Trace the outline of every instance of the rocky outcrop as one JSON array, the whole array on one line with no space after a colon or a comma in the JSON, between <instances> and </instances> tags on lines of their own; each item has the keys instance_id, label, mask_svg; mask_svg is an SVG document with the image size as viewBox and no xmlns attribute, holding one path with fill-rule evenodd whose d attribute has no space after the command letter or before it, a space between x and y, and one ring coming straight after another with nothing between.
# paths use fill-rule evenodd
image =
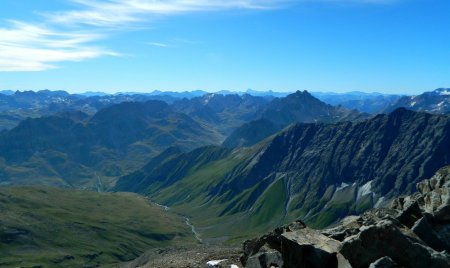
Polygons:
<instances>
[{"instance_id":1,"label":"rocky outcrop","mask_svg":"<svg viewBox=\"0 0 450 268\"><path fill-rule=\"evenodd\" d=\"M394 268L398 267L396 263L389 257L383 257L374 262L370 264L369 268Z\"/></svg>"},{"instance_id":2,"label":"rocky outcrop","mask_svg":"<svg viewBox=\"0 0 450 268\"><path fill-rule=\"evenodd\" d=\"M368 211L361 215L348 217L342 220L337 226L320 232L309 228L301 221L278 229L260 238L244 242L244 254L241 259L244 266L253 268L276 267L358 267L450 267L450 218L450 166L442 169L434 176L417 184L418 192L410 196L394 199L391 208L381 208Z\"/></svg>"},{"instance_id":3,"label":"rocky outcrop","mask_svg":"<svg viewBox=\"0 0 450 268\"><path fill-rule=\"evenodd\" d=\"M308 228L303 222L298 221L294 223L277 229L269 234L258 239L245 241L243 249L244 253L241 259L242 264L246 267L256 268L267 267L337 267L338 263L343 267L350 267L348 263L338 251L341 242L321 234L319 231Z\"/></svg>"}]
</instances>

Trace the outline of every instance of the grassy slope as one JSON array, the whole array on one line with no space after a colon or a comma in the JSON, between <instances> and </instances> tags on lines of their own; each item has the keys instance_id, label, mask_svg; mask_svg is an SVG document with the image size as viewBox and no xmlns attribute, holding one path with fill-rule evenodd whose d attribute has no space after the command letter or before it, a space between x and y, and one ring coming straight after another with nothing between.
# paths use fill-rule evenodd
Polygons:
<instances>
[{"instance_id":1,"label":"grassy slope","mask_svg":"<svg viewBox=\"0 0 450 268\"><path fill-rule=\"evenodd\" d=\"M156 193L150 193L151 198L159 203L170 206L172 211L188 216L207 242L224 241L239 243L246 239L263 233L284 222L284 205L287 198L284 179L280 179L269 186L256 202L251 209L244 212L238 212L240 207L245 206L245 202L251 198L253 192L257 191L258 185L248 189L236 196L231 196L227 192L219 198L213 198L207 195L208 190L223 182L225 174L229 173L242 159L248 153L244 150L217 161L211 163L196 170L194 166L186 177L170 186Z\"/></svg>"},{"instance_id":2,"label":"grassy slope","mask_svg":"<svg viewBox=\"0 0 450 268\"><path fill-rule=\"evenodd\" d=\"M135 258L149 248L173 245L177 243L195 243L192 235L181 217L169 213L148 203L145 198L132 194L119 194L72 191L49 188L21 187L19 188L0 188L0 210L2 214L0 221L0 266L25 267L32 267L37 264L46 267L54 267L69 266L74 267L104 265L110 265Z\"/></svg>"},{"instance_id":3,"label":"grassy slope","mask_svg":"<svg viewBox=\"0 0 450 268\"><path fill-rule=\"evenodd\" d=\"M272 229L277 226L299 219L304 219L308 211L298 210L295 206L306 192L291 196L287 193L288 177L284 176L275 179L264 191L260 192L263 182L258 183L237 195L233 195L229 192L222 193L218 196L207 196L212 189L227 180L227 175L244 159L255 153L252 149L246 149L236 150L236 151L225 158L200 167L192 167L186 176L168 187L156 192L148 192L151 199L157 202L171 207L172 211L188 216L201 234L202 238L208 242L217 242L222 241L239 243L246 239L259 235ZM308 220L309 225L320 228L328 225L334 221L336 217L342 217L348 209L362 211L369 200L362 199L354 205L355 188L349 188L332 197L334 191L334 187L327 197L323 195L323 205L329 201L329 208ZM249 203L254 205L248 207ZM359 210L356 206L360 206Z\"/></svg>"}]
</instances>

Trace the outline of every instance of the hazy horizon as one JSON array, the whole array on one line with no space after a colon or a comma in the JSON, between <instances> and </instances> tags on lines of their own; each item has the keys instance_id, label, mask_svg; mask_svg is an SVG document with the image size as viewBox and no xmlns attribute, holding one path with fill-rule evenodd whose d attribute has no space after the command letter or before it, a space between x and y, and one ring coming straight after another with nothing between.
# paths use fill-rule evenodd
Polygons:
<instances>
[{"instance_id":1,"label":"hazy horizon","mask_svg":"<svg viewBox=\"0 0 450 268\"><path fill-rule=\"evenodd\" d=\"M0 89L0 93L10 91L14 92L19 91L19 92L34 91L32 92L46 91L46 90L54 92L60 91L64 91L70 94L97 94L95 93L112 95L119 94L148 94L160 92L175 93L192 93L196 92L217 93L243 93L267 93L272 92L276 94L289 94L294 93L297 91L307 91L313 94L349 94L353 93L370 94L397 95L415 95L408 92L392 92L366 91L357 90L347 91L327 91L313 90L303 89L287 90L281 91L273 89L261 90L255 90L251 89L241 90L226 89L216 90L194 89L190 90L162 90L158 89L137 91L131 90L107 91L99 90L84 90L74 91L62 89L49 89L46 88L42 89ZM435 90L436 89L419 92L418 94Z\"/></svg>"}]
</instances>

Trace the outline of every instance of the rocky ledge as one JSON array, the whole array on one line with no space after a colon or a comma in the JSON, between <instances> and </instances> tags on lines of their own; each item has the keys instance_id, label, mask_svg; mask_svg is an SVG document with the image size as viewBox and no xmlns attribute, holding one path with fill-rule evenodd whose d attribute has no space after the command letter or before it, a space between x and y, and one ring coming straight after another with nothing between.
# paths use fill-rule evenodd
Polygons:
<instances>
[{"instance_id":1,"label":"rocky ledge","mask_svg":"<svg viewBox=\"0 0 450 268\"><path fill-rule=\"evenodd\" d=\"M425 267L429 268L440 267L450 268L450 166L442 169L430 179L417 184L418 192L410 196L394 199L390 208L378 209L371 210L359 216L351 216L344 219L335 227L320 231L308 228L301 220L286 226L278 228L260 238L246 241L243 246L242 264L247 268L296 267L352 267L356 268L365 267Z\"/></svg>"}]
</instances>

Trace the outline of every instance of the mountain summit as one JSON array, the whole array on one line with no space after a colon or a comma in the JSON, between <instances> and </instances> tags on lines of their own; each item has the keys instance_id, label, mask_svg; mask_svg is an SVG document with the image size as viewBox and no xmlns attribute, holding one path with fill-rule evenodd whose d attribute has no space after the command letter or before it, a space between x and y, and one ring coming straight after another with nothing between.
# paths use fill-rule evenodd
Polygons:
<instances>
[{"instance_id":1,"label":"mountain summit","mask_svg":"<svg viewBox=\"0 0 450 268\"><path fill-rule=\"evenodd\" d=\"M298 91L283 98L274 98L259 114L259 119L247 123L238 128L224 141L223 145L229 147L250 146L294 123L315 123L319 122L326 123L330 123L349 120L359 120L367 117L367 114L362 114L355 110L351 110L338 106L334 106L327 104L312 96L307 90L303 91Z\"/></svg>"}]
</instances>

